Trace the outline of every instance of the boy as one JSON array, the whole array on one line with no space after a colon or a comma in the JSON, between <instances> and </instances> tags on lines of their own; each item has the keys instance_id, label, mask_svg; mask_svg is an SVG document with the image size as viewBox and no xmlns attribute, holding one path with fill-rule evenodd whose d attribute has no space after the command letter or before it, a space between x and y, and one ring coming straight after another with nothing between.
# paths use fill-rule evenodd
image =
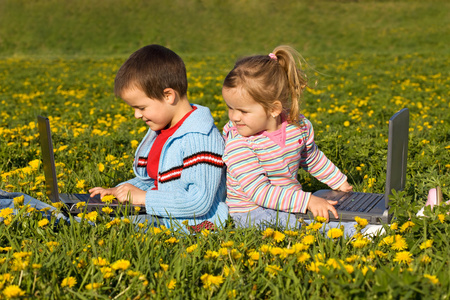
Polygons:
<instances>
[{"instance_id":1,"label":"boy","mask_svg":"<svg viewBox=\"0 0 450 300\"><path fill-rule=\"evenodd\" d=\"M112 188L95 187L89 190L92 196L98 194L102 197L113 194L120 202L129 201L133 204L145 204L148 217L152 220L156 217L162 224L168 227L187 222L193 229L210 228L224 224L228 216L228 209L224 201L226 196L225 169L222 159L224 148L224 140L215 125L209 109L198 105L191 105L187 98L187 77L184 62L176 53L160 45L148 45L134 52L121 67L116 75L114 93L134 109L135 118L142 119L150 128L136 150L133 168L136 177Z\"/></svg>"}]
</instances>

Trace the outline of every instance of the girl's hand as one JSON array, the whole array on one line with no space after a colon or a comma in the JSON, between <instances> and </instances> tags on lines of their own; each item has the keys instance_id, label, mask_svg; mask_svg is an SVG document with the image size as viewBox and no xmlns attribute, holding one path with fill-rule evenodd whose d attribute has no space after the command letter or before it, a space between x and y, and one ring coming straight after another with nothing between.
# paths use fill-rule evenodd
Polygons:
<instances>
[{"instance_id":1,"label":"girl's hand","mask_svg":"<svg viewBox=\"0 0 450 300\"><path fill-rule=\"evenodd\" d=\"M341 186L337 188L338 191L347 192L349 192L353 190L353 188L346 180Z\"/></svg>"},{"instance_id":2,"label":"girl's hand","mask_svg":"<svg viewBox=\"0 0 450 300\"><path fill-rule=\"evenodd\" d=\"M311 195L310 202L309 200L308 206L308 210L312 212L314 216L314 217L319 216L323 217L327 219L327 222L329 222L329 210L337 220L339 216L334 206L339 202L336 201L326 200L322 198L315 196Z\"/></svg>"}]
</instances>

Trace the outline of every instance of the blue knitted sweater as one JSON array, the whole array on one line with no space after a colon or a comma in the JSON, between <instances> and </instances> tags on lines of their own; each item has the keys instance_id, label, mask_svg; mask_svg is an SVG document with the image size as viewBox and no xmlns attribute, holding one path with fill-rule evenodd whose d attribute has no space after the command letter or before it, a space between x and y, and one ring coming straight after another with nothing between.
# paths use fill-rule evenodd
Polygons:
<instances>
[{"instance_id":1,"label":"blue knitted sweater","mask_svg":"<svg viewBox=\"0 0 450 300\"><path fill-rule=\"evenodd\" d=\"M158 216L161 223L168 227L176 223L181 225L186 219L190 225L195 225L207 220L219 226L224 225L228 215L228 208L225 203L226 193L226 170L222 158L224 147L224 141L214 122L209 109L199 105L194 105L197 107L163 146L159 163L158 176L158 190L152 190L155 181L147 175L146 165L149 152L157 135L150 128L136 150L133 168L136 177L126 182L146 191L146 212L151 215Z\"/></svg>"}]
</instances>

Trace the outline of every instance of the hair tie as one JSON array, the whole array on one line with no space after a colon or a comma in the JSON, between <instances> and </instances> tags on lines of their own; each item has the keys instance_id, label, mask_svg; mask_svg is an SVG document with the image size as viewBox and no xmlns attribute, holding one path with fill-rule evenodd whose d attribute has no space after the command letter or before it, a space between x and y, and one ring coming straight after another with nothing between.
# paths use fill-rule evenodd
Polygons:
<instances>
[{"instance_id":1,"label":"hair tie","mask_svg":"<svg viewBox=\"0 0 450 300\"><path fill-rule=\"evenodd\" d=\"M268 55L271 59L272 59L276 61L277 61L277 56L275 54L271 53Z\"/></svg>"}]
</instances>

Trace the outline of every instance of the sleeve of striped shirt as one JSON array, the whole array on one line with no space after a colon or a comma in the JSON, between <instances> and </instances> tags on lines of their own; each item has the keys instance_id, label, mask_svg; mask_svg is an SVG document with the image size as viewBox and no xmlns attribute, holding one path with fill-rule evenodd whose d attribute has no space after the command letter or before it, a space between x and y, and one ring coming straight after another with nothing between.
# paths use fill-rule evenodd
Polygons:
<instances>
[{"instance_id":1,"label":"sleeve of striped shirt","mask_svg":"<svg viewBox=\"0 0 450 300\"><path fill-rule=\"evenodd\" d=\"M250 201L255 203L256 205L271 209L295 213L296 212L306 212L311 193L308 193L301 190L301 185L292 185L288 187L272 185L267 174L260 164L257 156L245 140L239 138L228 140L225 148L224 161L226 163L229 174L236 182L235 188L238 194L243 195L241 201Z\"/></svg>"},{"instance_id":2,"label":"sleeve of striped shirt","mask_svg":"<svg viewBox=\"0 0 450 300\"><path fill-rule=\"evenodd\" d=\"M327 184L330 188L335 189L339 188L347 179L347 178L325 155L318 147L314 141L314 132L312 124L309 120L305 119L306 131L306 135L304 139L306 143L304 150L301 154L301 158L300 165L301 167L323 183Z\"/></svg>"}]
</instances>

